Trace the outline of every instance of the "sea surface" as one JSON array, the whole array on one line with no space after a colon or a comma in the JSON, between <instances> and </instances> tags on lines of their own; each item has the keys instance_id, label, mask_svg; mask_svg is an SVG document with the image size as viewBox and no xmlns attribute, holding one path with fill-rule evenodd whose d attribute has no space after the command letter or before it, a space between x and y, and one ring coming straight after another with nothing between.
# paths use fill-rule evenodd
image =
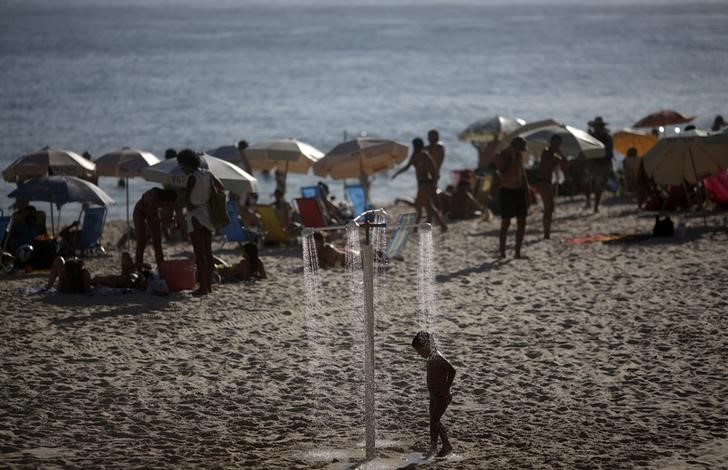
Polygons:
<instances>
[{"instance_id":1,"label":"sea surface","mask_svg":"<svg viewBox=\"0 0 728 470\"><path fill-rule=\"evenodd\" d=\"M457 141L457 133L473 121L499 114L533 120L552 118L582 128L597 115L603 116L612 130L630 125L648 113L668 107L695 116L698 127L708 127L717 113L728 117L728 10L724 1L640 1L403 1L325 2L313 1L159 1L5 0L0 3L0 163L3 169L20 155L46 145L99 155L126 145L146 149L162 157L166 147L208 149L246 139L252 144L273 138L291 137L303 140L325 152L344 139L364 133L398 140L406 144L436 127L447 149L445 171L475 166L476 153L469 143ZM415 177L409 173L391 182L390 174L379 175L373 182L372 199L379 203L414 195ZM125 217L124 192L113 178L102 178L99 185L120 203L111 209L111 218ZM317 182L316 176L291 175L289 197L294 197L299 185ZM6 197L15 185L0 183L0 207L7 211L12 201ZM151 184L135 179L131 184L132 203ZM274 184L261 178L261 201L269 201ZM342 181L329 181L335 193L341 194ZM75 217L78 208L72 205L63 212Z\"/></svg>"}]
</instances>

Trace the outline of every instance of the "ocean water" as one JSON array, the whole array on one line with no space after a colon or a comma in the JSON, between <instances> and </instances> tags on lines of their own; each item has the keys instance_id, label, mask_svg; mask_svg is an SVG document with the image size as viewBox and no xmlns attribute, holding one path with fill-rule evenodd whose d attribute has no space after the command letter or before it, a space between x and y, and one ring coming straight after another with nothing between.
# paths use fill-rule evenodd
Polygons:
<instances>
[{"instance_id":1,"label":"ocean water","mask_svg":"<svg viewBox=\"0 0 728 470\"><path fill-rule=\"evenodd\" d=\"M279 137L293 137L310 143L325 152L344 139L363 132L407 143L437 127L448 151L444 170L474 167L477 155L469 143L457 141L456 134L474 120L500 114L535 120L551 117L581 128L596 115L603 116L613 130L629 125L649 112L669 107L696 116L698 127L708 127L716 114L728 115L725 80L728 75L728 9L725 2L660 0L639 2L611 1L373 1L355 2L210 0L202 2L159 0L102 2L86 0L4 0L0 6L0 163L3 169L20 155L47 144L97 156L125 145L147 149L161 157L167 147L207 149L245 139L252 143ZM414 194L415 181L411 173L393 181L384 173L373 181L372 199L382 203ZM124 193L112 178L101 178L100 185L119 202L110 216L124 217ZM289 197L296 194L298 185L317 182L316 176L291 175ZM7 210L12 183L0 183L0 207ZM131 185L132 201L151 184L135 179ZM273 182L261 180L261 200L270 200ZM342 182L328 181L336 193L341 194ZM63 212L77 214L73 206Z\"/></svg>"}]
</instances>

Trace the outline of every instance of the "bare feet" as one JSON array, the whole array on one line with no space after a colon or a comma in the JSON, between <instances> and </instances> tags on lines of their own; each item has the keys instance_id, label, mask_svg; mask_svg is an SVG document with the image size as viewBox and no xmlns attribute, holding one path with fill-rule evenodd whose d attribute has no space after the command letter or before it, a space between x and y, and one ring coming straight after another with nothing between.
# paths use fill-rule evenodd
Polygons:
<instances>
[{"instance_id":1,"label":"bare feet","mask_svg":"<svg viewBox=\"0 0 728 470\"><path fill-rule=\"evenodd\" d=\"M192 291L192 295L197 297L202 296L204 296L208 295L209 292L206 290L200 289L198 289L193 292Z\"/></svg>"},{"instance_id":2,"label":"bare feet","mask_svg":"<svg viewBox=\"0 0 728 470\"><path fill-rule=\"evenodd\" d=\"M444 457L450 453L451 453L452 449L452 448L449 444L447 445L443 445L443 446L439 453L437 453L437 457Z\"/></svg>"},{"instance_id":3,"label":"bare feet","mask_svg":"<svg viewBox=\"0 0 728 470\"><path fill-rule=\"evenodd\" d=\"M506 253L504 252L500 252L499 254L499 258L501 259L505 259L506 257Z\"/></svg>"}]
</instances>

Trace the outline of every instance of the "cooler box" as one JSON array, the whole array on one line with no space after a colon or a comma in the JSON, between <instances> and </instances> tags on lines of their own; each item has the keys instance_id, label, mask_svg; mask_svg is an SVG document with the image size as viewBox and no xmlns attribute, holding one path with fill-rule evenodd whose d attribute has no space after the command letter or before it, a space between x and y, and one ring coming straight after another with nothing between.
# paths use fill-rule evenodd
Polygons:
<instances>
[{"instance_id":1,"label":"cooler box","mask_svg":"<svg viewBox=\"0 0 728 470\"><path fill-rule=\"evenodd\" d=\"M193 259L180 259L176 260L164 260L159 267L159 274L161 278L165 280L170 291L191 290L196 287L196 282L195 277L196 271L196 267Z\"/></svg>"}]
</instances>

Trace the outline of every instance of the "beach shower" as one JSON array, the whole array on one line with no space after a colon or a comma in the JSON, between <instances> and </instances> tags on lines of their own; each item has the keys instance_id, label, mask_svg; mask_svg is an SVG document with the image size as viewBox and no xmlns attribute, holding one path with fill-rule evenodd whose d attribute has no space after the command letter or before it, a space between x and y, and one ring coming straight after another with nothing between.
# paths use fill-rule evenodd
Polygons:
<instances>
[{"instance_id":1,"label":"beach shower","mask_svg":"<svg viewBox=\"0 0 728 470\"><path fill-rule=\"evenodd\" d=\"M419 329L433 332L435 328L436 298L434 283L434 261L432 241L432 232L430 224L400 224L395 226L389 222L389 216L382 208L366 212L344 226L315 228L306 228L303 232L303 245L306 333L309 349L308 376L312 390L322 390L325 386L322 368L332 354L328 351L332 339L326 337L324 314L329 307L322 292L322 282L314 236L316 231L346 230L346 274L348 278L348 301L346 305L350 312L351 354L353 363L361 365L354 367L354 380L363 387L363 399L359 401L364 425L365 460L369 461L375 457L376 427L376 353L375 348L376 312L384 307L386 287L386 268L390 261L387 256L387 228L417 230L419 235L419 259L417 289L417 324ZM314 425L319 429L327 429L327 412L322 405L312 413Z\"/></svg>"}]
</instances>

